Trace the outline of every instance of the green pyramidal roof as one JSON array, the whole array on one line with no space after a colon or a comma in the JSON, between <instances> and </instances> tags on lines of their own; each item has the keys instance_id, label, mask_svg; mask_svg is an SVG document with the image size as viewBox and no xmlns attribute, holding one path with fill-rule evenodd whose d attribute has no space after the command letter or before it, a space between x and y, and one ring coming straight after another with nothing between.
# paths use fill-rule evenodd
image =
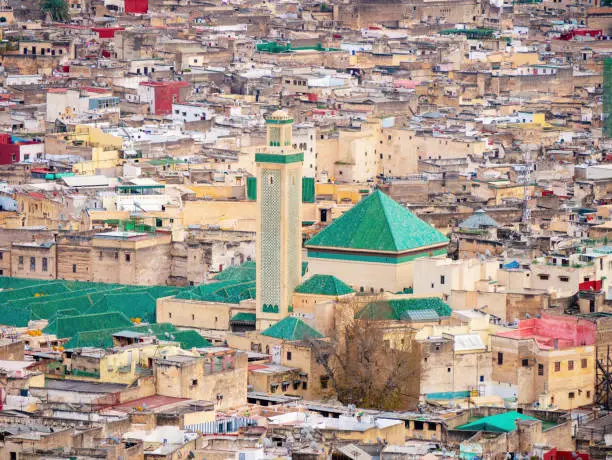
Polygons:
<instances>
[{"instance_id":1,"label":"green pyramidal roof","mask_svg":"<svg viewBox=\"0 0 612 460\"><path fill-rule=\"evenodd\" d=\"M301 320L301 319L289 316L283 319L262 332L263 335L289 341L296 341L314 338L321 338L324 336Z\"/></svg>"},{"instance_id":2,"label":"green pyramidal roof","mask_svg":"<svg viewBox=\"0 0 612 460\"><path fill-rule=\"evenodd\" d=\"M346 284L334 276L328 275L314 275L297 287L296 286L295 292L305 294L313 294L331 296L340 296L353 293L354 291Z\"/></svg>"},{"instance_id":3,"label":"green pyramidal roof","mask_svg":"<svg viewBox=\"0 0 612 460\"><path fill-rule=\"evenodd\" d=\"M327 227L306 242L306 246L311 248L324 247L394 252L401 252L414 249L447 243L448 239L440 232L380 191L376 190L334 221Z\"/></svg>"}]
</instances>

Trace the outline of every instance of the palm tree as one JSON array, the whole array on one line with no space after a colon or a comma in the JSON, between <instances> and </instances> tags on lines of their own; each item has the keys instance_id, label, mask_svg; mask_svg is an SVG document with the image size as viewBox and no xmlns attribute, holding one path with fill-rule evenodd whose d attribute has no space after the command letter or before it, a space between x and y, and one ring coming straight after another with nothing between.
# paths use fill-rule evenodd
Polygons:
<instances>
[{"instance_id":1,"label":"palm tree","mask_svg":"<svg viewBox=\"0 0 612 460\"><path fill-rule=\"evenodd\" d=\"M41 0L41 8L44 12L48 12L51 16L54 21L59 21L61 22L68 21L70 17L68 5L65 0Z\"/></svg>"}]
</instances>

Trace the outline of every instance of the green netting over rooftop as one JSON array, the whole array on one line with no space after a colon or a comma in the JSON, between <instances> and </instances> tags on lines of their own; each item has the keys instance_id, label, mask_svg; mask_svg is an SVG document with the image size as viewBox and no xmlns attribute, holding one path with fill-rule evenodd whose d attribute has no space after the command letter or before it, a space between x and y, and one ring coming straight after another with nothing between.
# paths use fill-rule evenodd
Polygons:
<instances>
[{"instance_id":1,"label":"green netting over rooftop","mask_svg":"<svg viewBox=\"0 0 612 460\"><path fill-rule=\"evenodd\" d=\"M213 302L232 303L238 303L244 300L255 299L256 291L256 270L254 262L249 261L237 266L232 266L227 268L216 276L214 282L194 287L180 293L175 297L182 299Z\"/></svg>"},{"instance_id":2,"label":"green netting over rooftop","mask_svg":"<svg viewBox=\"0 0 612 460\"><path fill-rule=\"evenodd\" d=\"M452 310L442 299L435 297L429 298L413 298L375 301L368 304L355 315L355 318L369 320L411 320L411 316L418 316L412 314L413 312L422 311L434 313L441 317L448 317L452 315Z\"/></svg>"},{"instance_id":3,"label":"green netting over rooftop","mask_svg":"<svg viewBox=\"0 0 612 460\"><path fill-rule=\"evenodd\" d=\"M71 316L122 311L128 318L139 318L143 321L155 322L155 307L157 298L171 296L190 289L164 286L141 286L72 281L27 279L0 277L0 325L16 327L27 327L30 320L55 320L62 311L61 316Z\"/></svg>"},{"instance_id":4,"label":"green netting over rooftop","mask_svg":"<svg viewBox=\"0 0 612 460\"><path fill-rule=\"evenodd\" d=\"M59 338L71 338L78 333L82 331L95 331L105 329L131 327L133 323L130 320L126 315L119 311L112 312L74 316L60 316L48 324L43 333L48 334L52 334Z\"/></svg>"},{"instance_id":5,"label":"green netting over rooftop","mask_svg":"<svg viewBox=\"0 0 612 460\"><path fill-rule=\"evenodd\" d=\"M169 323L158 323L147 325L139 325L127 327L117 327L99 330L78 332L65 345L66 349L84 348L88 347L105 348L109 348L113 347L113 335L123 331L138 332L147 335L155 335L159 340L178 342L183 349L200 348L213 346L210 342L201 336L195 331L183 331L179 330L173 325Z\"/></svg>"}]
</instances>

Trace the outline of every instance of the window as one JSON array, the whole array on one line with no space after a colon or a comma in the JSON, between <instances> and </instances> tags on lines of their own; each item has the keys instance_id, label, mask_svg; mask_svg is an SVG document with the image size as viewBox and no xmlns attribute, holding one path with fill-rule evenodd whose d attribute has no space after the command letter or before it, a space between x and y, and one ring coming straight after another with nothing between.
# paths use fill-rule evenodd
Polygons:
<instances>
[{"instance_id":1,"label":"window","mask_svg":"<svg viewBox=\"0 0 612 460\"><path fill-rule=\"evenodd\" d=\"M72 266L72 271L73 273L77 273L77 266L78 265L74 264Z\"/></svg>"},{"instance_id":2,"label":"window","mask_svg":"<svg viewBox=\"0 0 612 460\"><path fill-rule=\"evenodd\" d=\"M581 359L581 368L587 368L588 360L586 358L582 358L584 359Z\"/></svg>"},{"instance_id":3,"label":"window","mask_svg":"<svg viewBox=\"0 0 612 460\"><path fill-rule=\"evenodd\" d=\"M567 276L559 276L560 281L565 282L569 282L569 277Z\"/></svg>"},{"instance_id":4,"label":"window","mask_svg":"<svg viewBox=\"0 0 612 460\"><path fill-rule=\"evenodd\" d=\"M479 380L480 382L484 382L484 375L480 375Z\"/></svg>"},{"instance_id":5,"label":"window","mask_svg":"<svg viewBox=\"0 0 612 460\"><path fill-rule=\"evenodd\" d=\"M115 252L114 256L115 260L118 260L119 253L117 252Z\"/></svg>"},{"instance_id":6,"label":"window","mask_svg":"<svg viewBox=\"0 0 612 460\"><path fill-rule=\"evenodd\" d=\"M327 376L321 376L320 379L320 384L322 389L327 389L328 387L329 377Z\"/></svg>"},{"instance_id":7,"label":"window","mask_svg":"<svg viewBox=\"0 0 612 460\"><path fill-rule=\"evenodd\" d=\"M589 389L586 393L586 397L590 399L591 395L591 391Z\"/></svg>"},{"instance_id":8,"label":"window","mask_svg":"<svg viewBox=\"0 0 612 460\"><path fill-rule=\"evenodd\" d=\"M555 368L555 372L559 372L561 368L561 363L559 362L555 362L554 366Z\"/></svg>"},{"instance_id":9,"label":"window","mask_svg":"<svg viewBox=\"0 0 612 460\"><path fill-rule=\"evenodd\" d=\"M18 261L19 265L23 265L24 263L24 258L23 256L19 256L19 257Z\"/></svg>"},{"instance_id":10,"label":"window","mask_svg":"<svg viewBox=\"0 0 612 460\"><path fill-rule=\"evenodd\" d=\"M131 255L129 254L125 254L125 261L129 263L131 259Z\"/></svg>"},{"instance_id":11,"label":"window","mask_svg":"<svg viewBox=\"0 0 612 460\"><path fill-rule=\"evenodd\" d=\"M544 374L544 368L543 364L538 364L538 374L539 376L543 376Z\"/></svg>"},{"instance_id":12,"label":"window","mask_svg":"<svg viewBox=\"0 0 612 460\"><path fill-rule=\"evenodd\" d=\"M172 318L172 313L170 313L172 312L168 313L168 317L171 318Z\"/></svg>"},{"instance_id":13,"label":"window","mask_svg":"<svg viewBox=\"0 0 612 460\"><path fill-rule=\"evenodd\" d=\"M99 260L102 260L103 258L103 253L101 250L99 253Z\"/></svg>"},{"instance_id":14,"label":"window","mask_svg":"<svg viewBox=\"0 0 612 460\"><path fill-rule=\"evenodd\" d=\"M3 254L4 253L0 252L0 260L3 260Z\"/></svg>"},{"instance_id":15,"label":"window","mask_svg":"<svg viewBox=\"0 0 612 460\"><path fill-rule=\"evenodd\" d=\"M449 366L447 369L447 373L450 373L451 372L451 368Z\"/></svg>"},{"instance_id":16,"label":"window","mask_svg":"<svg viewBox=\"0 0 612 460\"><path fill-rule=\"evenodd\" d=\"M521 365L523 366L521 367L528 367L529 363L529 360L527 359L522 359Z\"/></svg>"},{"instance_id":17,"label":"window","mask_svg":"<svg viewBox=\"0 0 612 460\"><path fill-rule=\"evenodd\" d=\"M569 361L568 362L568 370L573 370L574 368L574 362L575 361L571 360Z\"/></svg>"},{"instance_id":18,"label":"window","mask_svg":"<svg viewBox=\"0 0 612 460\"><path fill-rule=\"evenodd\" d=\"M30 271L32 272L36 270L36 261L35 257L30 257Z\"/></svg>"},{"instance_id":19,"label":"window","mask_svg":"<svg viewBox=\"0 0 612 460\"><path fill-rule=\"evenodd\" d=\"M575 397L575 393L573 392L569 392L568 397L570 399L574 399Z\"/></svg>"},{"instance_id":20,"label":"window","mask_svg":"<svg viewBox=\"0 0 612 460\"><path fill-rule=\"evenodd\" d=\"M302 388L303 390L307 390L308 386L306 381L305 381L303 382L302 383Z\"/></svg>"},{"instance_id":21,"label":"window","mask_svg":"<svg viewBox=\"0 0 612 460\"><path fill-rule=\"evenodd\" d=\"M292 360L292 352L288 351L287 351L287 355L286 353L287 359L288 361Z\"/></svg>"},{"instance_id":22,"label":"window","mask_svg":"<svg viewBox=\"0 0 612 460\"><path fill-rule=\"evenodd\" d=\"M42 260L42 270L43 272L47 272L48 268L48 259L45 257L43 257Z\"/></svg>"},{"instance_id":23,"label":"window","mask_svg":"<svg viewBox=\"0 0 612 460\"><path fill-rule=\"evenodd\" d=\"M549 275L547 274L539 274L538 276L540 280L547 280L549 279Z\"/></svg>"},{"instance_id":24,"label":"window","mask_svg":"<svg viewBox=\"0 0 612 460\"><path fill-rule=\"evenodd\" d=\"M498 351L497 358L497 364L499 365L503 365L503 353L499 352Z\"/></svg>"},{"instance_id":25,"label":"window","mask_svg":"<svg viewBox=\"0 0 612 460\"><path fill-rule=\"evenodd\" d=\"M442 275L440 277L440 284L443 285L445 284L445 277L446 276Z\"/></svg>"},{"instance_id":26,"label":"window","mask_svg":"<svg viewBox=\"0 0 612 460\"><path fill-rule=\"evenodd\" d=\"M195 320L195 314L192 314L192 320Z\"/></svg>"}]
</instances>

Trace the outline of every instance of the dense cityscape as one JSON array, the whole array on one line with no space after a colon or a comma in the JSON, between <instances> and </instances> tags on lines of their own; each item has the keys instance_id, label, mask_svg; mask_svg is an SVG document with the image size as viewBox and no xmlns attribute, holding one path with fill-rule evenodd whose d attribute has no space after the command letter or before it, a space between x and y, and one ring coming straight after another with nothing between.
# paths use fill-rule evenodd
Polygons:
<instances>
[{"instance_id":1,"label":"dense cityscape","mask_svg":"<svg viewBox=\"0 0 612 460\"><path fill-rule=\"evenodd\" d=\"M612 459L612 193L612 1L603 0L303 0L0 0L0 460L266 460L526 459L562 460Z\"/></svg>"}]
</instances>

